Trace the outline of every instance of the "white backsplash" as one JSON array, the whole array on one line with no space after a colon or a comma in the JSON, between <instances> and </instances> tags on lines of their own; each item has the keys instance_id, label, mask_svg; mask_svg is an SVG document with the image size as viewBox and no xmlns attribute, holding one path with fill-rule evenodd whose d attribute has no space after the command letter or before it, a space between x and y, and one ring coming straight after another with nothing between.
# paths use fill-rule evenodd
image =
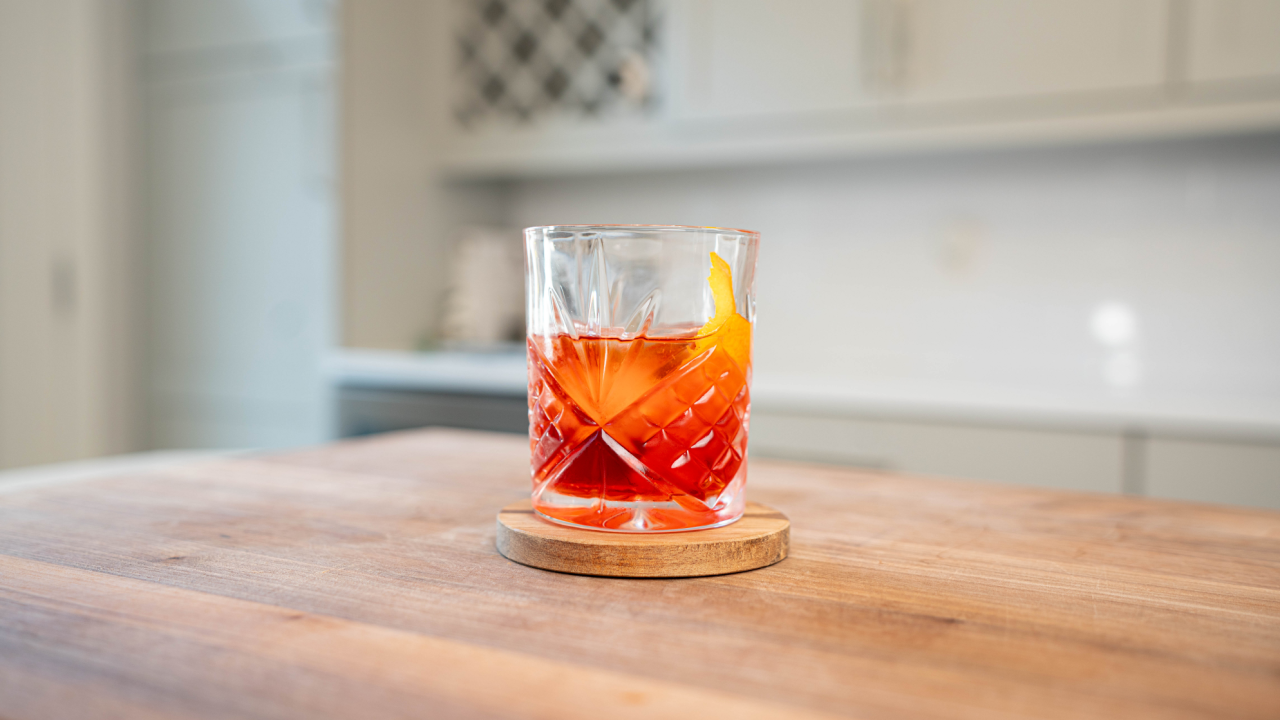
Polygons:
<instances>
[{"instance_id":1,"label":"white backsplash","mask_svg":"<svg viewBox=\"0 0 1280 720\"><path fill-rule=\"evenodd\" d=\"M1280 414L1280 136L869 159L815 166L743 169L522 181L511 186L511 223L518 225L565 223L666 223L744 227L762 231L756 361L758 376L851 388L884 385L960 387L1044 397L1128 399L1150 405Z\"/></svg>"}]
</instances>

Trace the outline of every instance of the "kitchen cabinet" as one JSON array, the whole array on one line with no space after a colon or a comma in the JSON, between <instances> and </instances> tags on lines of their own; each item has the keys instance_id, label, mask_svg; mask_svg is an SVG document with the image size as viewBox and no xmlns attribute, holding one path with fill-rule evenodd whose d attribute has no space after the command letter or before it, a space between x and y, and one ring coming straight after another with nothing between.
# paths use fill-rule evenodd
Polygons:
<instances>
[{"instance_id":1,"label":"kitchen cabinet","mask_svg":"<svg viewBox=\"0 0 1280 720\"><path fill-rule=\"evenodd\" d=\"M756 409L751 416L751 451L753 456L806 459L895 471L988 480L1016 484L1096 492L1120 492L1123 487L1123 439L1119 433L1019 429L976 424L827 416Z\"/></svg>"},{"instance_id":2,"label":"kitchen cabinet","mask_svg":"<svg viewBox=\"0 0 1280 720\"><path fill-rule=\"evenodd\" d=\"M1186 55L1186 81L1201 87L1232 81L1271 81L1272 89L1280 89L1280 3L1275 0L1191 0L1189 4Z\"/></svg>"},{"instance_id":3,"label":"kitchen cabinet","mask_svg":"<svg viewBox=\"0 0 1280 720\"><path fill-rule=\"evenodd\" d=\"M1280 129L1280 97L1254 80L1278 77L1280 4L1268 2L1174 2L1167 0L733 0L638 1L628 5L634 17L616 13L609 2L583 0L582 13L593 13L613 51L596 51L587 65L574 61L573 77L620 77L618 57L639 57L651 80L643 103L615 102L606 82L586 105L543 100L504 123L467 121L468 112L441 111L451 132L442 154L443 172L456 179L497 179L588 172L685 168L815 160L930 149L940 150L1152 137L1208 135ZM507 19L487 32L490 39L472 44L499 59L485 61L497 74L475 74L475 60L459 63L445 74L449 97L482 97L503 88L489 103L503 113L514 107L504 99L521 88L547 87L542 74L530 79L530 69L549 59L516 62L522 33L505 31ZM1253 79L1231 93L1201 97L1182 92L1185 80L1196 86ZM547 39L566 34L557 21L523 18L528 27L546 27ZM461 38L475 32L475 22L455 30Z\"/></svg>"},{"instance_id":4,"label":"kitchen cabinet","mask_svg":"<svg viewBox=\"0 0 1280 720\"><path fill-rule=\"evenodd\" d=\"M528 402L522 395L502 395L358 387L343 387L337 392L339 436L347 437L434 426L496 431L528 435Z\"/></svg>"},{"instance_id":5,"label":"kitchen cabinet","mask_svg":"<svg viewBox=\"0 0 1280 720\"><path fill-rule=\"evenodd\" d=\"M864 35L871 32L869 2L841 0L794 0L782 8L776 0L694 0L670 7L671 91L672 114L677 117L702 118L762 115L848 108L875 101L869 81L875 61L865 51Z\"/></svg>"},{"instance_id":6,"label":"kitchen cabinet","mask_svg":"<svg viewBox=\"0 0 1280 720\"><path fill-rule=\"evenodd\" d=\"M901 0L889 3L879 34L892 38L885 63L892 86L885 90L907 102L934 102L996 98L1034 98L1061 93L1083 93L1140 89L1156 92L1165 81L1168 3L1163 0L967 0Z\"/></svg>"},{"instance_id":7,"label":"kitchen cabinet","mask_svg":"<svg viewBox=\"0 0 1280 720\"><path fill-rule=\"evenodd\" d=\"M895 471L989 480L1026 485L1098 492L1132 492L1162 498L1280 509L1280 441L1269 439L1184 437L1168 434L1099 429L1094 432L1056 428L1031 429L958 422L827 415L756 408L752 412L751 447L752 456L805 459Z\"/></svg>"},{"instance_id":8,"label":"kitchen cabinet","mask_svg":"<svg viewBox=\"0 0 1280 720\"><path fill-rule=\"evenodd\" d=\"M1280 443L1168 438L1156 437L1145 441L1144 473L1147 494L1155 497L1280 508Z\"/></svg>"},{"instance_id":9,"label":"kitchen cabinet","mask_svg":"<svg viewBox=\"0 0 1280 720\"><path fill-rule=\"evenodd\" d=\"M142 444L138 386L141 381L136 291L142 280L138 267L141 248L132 208L136 207L134 141L135 54L132 39L132 3L51 1L0 3L0 469L132 451Z\"/></svg>"},{"instance_id":10,"label":"kitchen cabinet","mask_svg":"<svg viewBox=\"0 0 1280 720\"><path fill-rule=\"evenodd\" d=\"M693 0L670 7L672 114L678 118L724 118L847 109L904 102L923 103L1137 89L1157 92L1165 81L1168 5L1164 0L1043 0L1031 3L1014 0L795 0L784 5L774 0Z\"/></svg>"}]
</instances>

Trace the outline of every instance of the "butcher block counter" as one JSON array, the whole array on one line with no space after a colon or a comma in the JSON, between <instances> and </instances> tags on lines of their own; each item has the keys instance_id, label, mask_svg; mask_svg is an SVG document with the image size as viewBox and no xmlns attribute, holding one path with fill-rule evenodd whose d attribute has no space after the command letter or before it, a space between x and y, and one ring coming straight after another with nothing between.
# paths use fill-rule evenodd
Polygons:
<instances>
[{"instance_id":1,"label":"butcher block counter","mask_svg":"<svg viewBox=\"0 0 1280 720\"><path fill-rule=\"evenodd\" d=\"M407 718L411 717L652 718L1280 717L1280 513L1115 496L1093 495L752 460L748 497L785 512L792 521L790 558L756 572L692 579L612 579L552 573L511 563L494 550L496 511L528 493L528 444L518 436L427 430L380 436L282 455L209 460L159 469L0 491L0 718Z\"/></svg>"}]
</instances>

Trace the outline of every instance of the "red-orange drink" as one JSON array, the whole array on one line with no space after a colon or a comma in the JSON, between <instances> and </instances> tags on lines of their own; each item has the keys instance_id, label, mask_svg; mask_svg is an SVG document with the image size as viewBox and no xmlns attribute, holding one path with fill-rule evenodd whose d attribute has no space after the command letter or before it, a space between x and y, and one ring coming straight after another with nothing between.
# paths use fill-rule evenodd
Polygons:
<instances>
[{"instance_id":1,"label":"red-orange drink","mask_svg":"<svg viewBox=\"0 0 1280 720\"><path fill-rule=\"evenodd\" d=\"M673 530L712 526L735 519L741 512L749 411L749 351L740 358L718 341L727 339L730 328L686 338L529 337L531 441L535 508L548 517L574 524L606 529Z\"/></svg>"},{"instance_id":2,"label":"red-orange drink","mask_svg":"<svg viewBox=\"0 0 1280 720\"><path fill-rule=\"evenodd\" d=\"M532 494L533 507L543 518L575 527L620 532L664 532L718 527L736 521L745 510L755 272L759 235L750 231L706 226L538 226L525 231L526 304Z\"/></svg>"},{"instance_id":3,"label":"red-orange drink","mask_svg":"<svg viewBox=\"0 0 1280 720\"><path fill-rule=\"evenodd\" d=\"M732 522L743 512L749 407L751 322L737 313L730 265L713 251L708 284L715 302L715 314L700 328L662 337L587 336L529 334L530 416L534 508L546 517L574 525L622 531L666 531L710 527Z\"/></svg>"}]
</instances>

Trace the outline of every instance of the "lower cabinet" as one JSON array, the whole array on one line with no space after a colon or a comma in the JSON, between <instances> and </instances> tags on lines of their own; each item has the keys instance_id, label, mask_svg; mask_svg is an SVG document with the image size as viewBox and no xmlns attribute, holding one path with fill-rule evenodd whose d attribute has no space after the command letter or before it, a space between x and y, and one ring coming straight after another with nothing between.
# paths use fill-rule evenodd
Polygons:
<instances>
[{"instance_id":1,"label":"lower cabinet","mask_svg":"<svg viewBox=\"0 0 1280 720\"><path fill-rule=\"evenodd\" d=\"M337 392L339 436L345 437L431 426L437 426L528 434L528 408L526 397L433 392L395 389L341 387Z\"/></svg>"},{"instance_id":2,"label":"lower cabinet","mask_svg":"<svg viewBox=\"0 0 1280 720\"><path fill-rule=\"evenodd\" d=\"M1146 441L1144 469L1146 494L1156 497L1251 506L1280 509L1280 442L1238 442L1151 438Z\"/></svg>"},{"instance_id":3,"label":"lower cabinet","mask_svg":"<svg viewBox=\"0 0 1280 720\"><path fill-rule=\"evenodd\" d=\"M835 417L752 410L750 448L754 457L771 457L856 465L886 470L1085 491L1121 492L1124 469L1124 440L1120 434L1097 434L990 427L970 424Z\"/></svg>"}]
</instances>

